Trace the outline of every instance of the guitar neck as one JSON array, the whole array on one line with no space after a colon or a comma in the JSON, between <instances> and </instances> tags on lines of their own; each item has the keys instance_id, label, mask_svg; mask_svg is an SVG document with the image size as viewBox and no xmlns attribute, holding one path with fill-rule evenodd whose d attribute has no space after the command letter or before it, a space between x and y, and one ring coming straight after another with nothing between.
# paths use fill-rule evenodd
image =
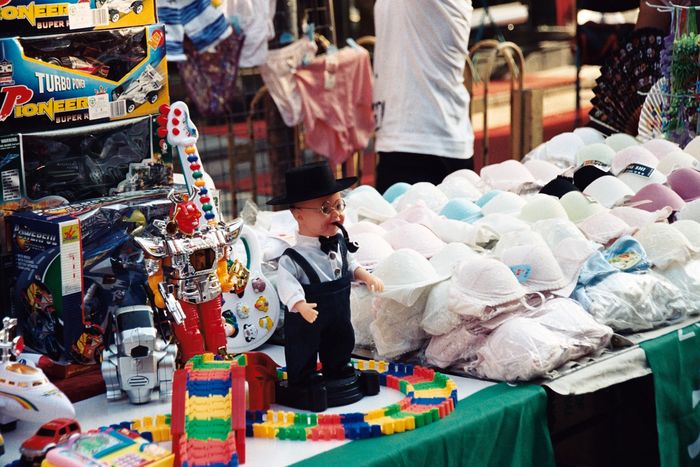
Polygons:
<instances>
[{"instance_id":1,"label":"guitar neck","mask_svg":"<svg viewBox=\"0 0 700 467\"><path fill-rule=\"evenodd\" d=\"M198 132L196 127L190 119L189 109L185 103L179 101L168 106L164 105L160 108L161 116L157 119L160 126L158 133L161 138L167 137L167 143L176 149L185 180L188 192L196 191L195 201L207 223L216 224L221 220L213 197L216 189L211 178L206 172L196 145L198 138Z\"/></svg>"}]
</instances>

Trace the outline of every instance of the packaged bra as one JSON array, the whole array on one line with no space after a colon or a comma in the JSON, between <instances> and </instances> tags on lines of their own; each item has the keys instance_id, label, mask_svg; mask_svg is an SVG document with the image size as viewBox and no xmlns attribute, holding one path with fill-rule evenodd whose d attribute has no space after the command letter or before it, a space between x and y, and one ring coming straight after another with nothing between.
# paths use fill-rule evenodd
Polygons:
<instances>
[{"instance_id":1,"label":"packaged bra","mask_svg":"<svg viewBox=\"0 0 700 467\"><path fill-rule=\"evenodd\" d=\"M610 326L616 331L630 331L634 332L648 330L682 319L691 305L677 286L658 276L647 272L628 273L613 265L599 252L595 252L586 262L579 276L578 284L573 296L599 323Z\"/></svg>"},{"instance_id":2,"label":"packaged bra","mask_svg":"<svg viewBox=\"0 0 700 467\"><path fill-rule=\"evenodd\" d=\"M608 344L613 332L611 328L600 324L591 318L576 301L563 298L556 298L547 302L531 315L526 317L515 317L506 321L493 331L476 350L473 357L464 366L465 371L476 376L508 381L530 380L534 378L543 376L567 362L598 351Z\"/></svg>"},{"instance_id":3,"label":"packaged bra","mask_svg":"<svg viewBox=\"0 0 700 467\"><path fill-rule=\"evenodd\" d=\"M431 289L429 293L424 314L421 322L421 326L429 335L438 336L449 333L462 323L462 319L460 315L449 310L448 303L450 285L449 280L438 284Z\"/></svg>"},{"instance_id":4,"label":"packaged bra","mask_svg":"<svg viewBox=\"0 0 700 467\"><path fill-rule=\"evenodd\" d=\"M425 359L429 364L443 369L455 365L468 363L476 357L476 352L483 344L486 339L486 335L478 335L472 334L465 326L457 326L450 332L443 335L433 337L429 343L425 350Z\"/></svg>"},{"instance_id":5,"label":"packaged bra","mask_svg":"<svg viewBox=\"0 0 700 467\"><path fill-rule=\"evenodd\" d=\"M372 308L376 318L370 325L370 331L376 347L377 354L382 358L392 358L420 348L427 336L421 326L421 322L426 304L428 295L424 290L416 301L410 306L406 306L394 300L380 297L375 297L372 303Z\"/></svg>"},{"instance_id":6,"label":"packaged bra","mask_svg":"<svg viewBox=\"0 0 700 467\"><path fill-rule=\"evenodd\" d=\"M368 287L358 284L353 284L350 295L351 321L355 336L355 345L368 348L373 346L374 342L370 330L370 325L375 318L374 313L372 308L373 294Z\"/></svg>"},{"instance_id":7,"label":"packaged bra","mask_svg":"<svg viewBox=\"0 0 700 467\"><path fill-rule=\"evenodd\" d=\"M526 381L545 374L560 366L569 359L571 344L569 339L551 330L534 320L522 317L517 317L504 323L491 334L477 351L475 360L465 365L464 369L467 373L480 377L504 381Z\"/></svg>"}]
</instances>

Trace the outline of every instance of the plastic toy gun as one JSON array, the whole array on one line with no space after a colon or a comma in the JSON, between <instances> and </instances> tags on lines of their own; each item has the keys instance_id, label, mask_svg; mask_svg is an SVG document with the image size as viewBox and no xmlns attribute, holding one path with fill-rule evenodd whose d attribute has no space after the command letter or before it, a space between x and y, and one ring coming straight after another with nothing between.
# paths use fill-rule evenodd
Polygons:
<instances>
[{"instance_id":1,"label":"plastic toy gun","mask_svg":"<svg viewBox=\"0 0 700 467\"><path fill-rule=\"evenodd\" d=\"M182 308L180 303L176 300L173 294L167 290L165 283L159 283L158 288L164 300L166 313L170 315L172 319L176 324L180 324L184 322L185 318L185 314Z\"/></svg>"}]
</instances>

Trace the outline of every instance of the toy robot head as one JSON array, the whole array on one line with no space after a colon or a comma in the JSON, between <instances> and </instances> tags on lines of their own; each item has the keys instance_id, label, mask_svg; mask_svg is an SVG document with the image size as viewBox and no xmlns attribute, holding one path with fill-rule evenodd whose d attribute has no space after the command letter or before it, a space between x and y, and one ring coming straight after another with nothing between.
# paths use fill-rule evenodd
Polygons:
<instances>
[{"instance_id":1,"label":"toy robot head","mask_svg":"<svg viewBox=\"0 0 700 467\"><path fill-rule=\"evenodd\" d=\"M171 223L174 223L177 227L177 229L187 235L192 235L199 226L199 218L201 217L201 213L196 204L193 200L193 196L185 194L175 194L172 190L168 198L175 203L171 211Z\"/></svg>"},{"instance_id":2,"label":"toy robot head","mask_svg":"<svg viewBox=\"0 0 700 467\"><path fill-rule=\"evenodd\" d=\"M49 314L54 312L53 298L51 293L43 283L35 280L30 283L25 292L25 299L32 312L41 312Z\"/></svg>"},{"instance_id":3,"label":"toy robot head","mask_svg":"<svg viewBox=\"0 0 700 467\"><path fill-rule=\"evenodd\" d=\"M87 363L87 362L98 361L101 356L101 350L103 346L103 332L98 326L90 324L86 326L84 330L79 337L73 344L71 350L71 354L77 361Z\"/></svg>"}]
</instances>

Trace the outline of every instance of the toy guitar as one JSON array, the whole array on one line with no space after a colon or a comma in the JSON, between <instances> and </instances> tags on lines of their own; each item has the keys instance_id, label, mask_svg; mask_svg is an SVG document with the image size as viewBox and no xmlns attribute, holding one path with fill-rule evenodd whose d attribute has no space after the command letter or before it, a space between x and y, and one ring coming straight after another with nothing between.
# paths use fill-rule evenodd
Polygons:
<instances>
[{"instance_id":1,"label":"toy guitar","mask_svg":"<svg viewBox=\"0 0 700 467\"><path fill-rule=\"evenodd\" d=\"M250 351L258 347L268 340L274 332L278 323L280 315L280 302L275 288L267 278L261 273L261 250L255 232L248 226L244 225L240 237L241 242L246 250L247 263L245 267L249 270L249 279L241 289L222 294L223 303L222 312L227 324L228 344L227 350L234 353Z\"/></svg>"},{"instance_id":2,"label":"toy guitar","mask_svg":"<svg viewBox=\"0 0 700 467\"><path fill-rule=\"evenodd\" d=\"M207 182L205 178L206 173L196 146L198 138L198 130L189 117L189 110L185 103L179 101L169 105L160 106L160 115L157 120L159 125L158 136L162 138L167 138L167 143L176 149L179 158L188 192L197 191L196 203L202 212L207 223L214 224L221 220L211 197L215 187ZM166 142L162 139L161 146Z\"/></svg>"}]
</instances>

